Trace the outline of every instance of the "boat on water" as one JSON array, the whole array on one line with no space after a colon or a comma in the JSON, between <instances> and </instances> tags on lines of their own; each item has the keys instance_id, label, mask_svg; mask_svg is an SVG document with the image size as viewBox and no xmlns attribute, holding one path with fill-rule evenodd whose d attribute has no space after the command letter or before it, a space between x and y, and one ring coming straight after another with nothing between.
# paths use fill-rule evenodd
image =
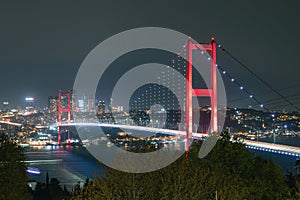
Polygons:
<instances>
[{"instance_id":1,"label":"boat on water","mask_svg":"<svg viewBox=\"0 0 300 200\"><path fill-rule=\"evenodd\" d=\"M39 169L37 168L31 167L27 167L27 168L26 172L32 174L40 174L41 173Z\"/></svg>"},{"instance_id":2,"label":"boat on water","mask_svg":"<svg viewBox=\"0 0 300 200\"><path fill-rule=\"evenodd\" d=\"M55 144L55 141L52 140L51 136L50 136L47 134L38 134L38 136L33 138L27 138L27 143L31 146L45 146L49 144Z\"/></svg>"},{"instance_id":3,"label":"boat on water","mask_svg":"<svg viewBox=\"0 0 300 200\"><path fill-rule=\"evenodd\" d=\"M29 143L19 143L18 146L25 148L25 147L29 147L30 146Z\"/></svg>"},{"instance_id":4,"label":"boat on water","mask_svg":"<svg viewBox=\"0 0 300 200\"><path fill-rule=\"evenodd\" d=\"M29 145L32 146L46 146L49 141L50 143L50 140L31 140L33 141L29 141Z\"/></svg>"},{"instance_id":5,"label":"boat on water","mask_svg":"<svg viewBox=\"0 0 300 200\"><path fill-rule=\"evenodd\" d=\"M46 143L46 145L55 146L59 145L58 144L58 142L54 141L50 141Z\"/></svg>"}]
</instances>

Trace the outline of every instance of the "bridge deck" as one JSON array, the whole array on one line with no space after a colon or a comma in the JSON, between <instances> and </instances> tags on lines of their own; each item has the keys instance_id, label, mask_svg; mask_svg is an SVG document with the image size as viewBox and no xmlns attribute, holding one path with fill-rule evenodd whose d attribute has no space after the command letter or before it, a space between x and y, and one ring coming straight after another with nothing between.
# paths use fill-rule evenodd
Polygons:
<instances>
[{"instance_id":1,"label":"bridge deck","mask_svg":"<svg viewBox=\"0 0 300 200\"><path fill-rule=\"evenodd\" d=\"M299 156L300 158L300 147L299 147L277 144L248 140L244 140L244 144L245 143L247 148L259 150L267 151L275 153L279 153L287 155ZM61 126L75 125L76 126L95 126L110 127L115 128L128 129L140 131L147 131L155 133L167 134L172 135L179 135L183 137L186 135L186 131L172 130L159 128L149 127L136 126L128 125L115 124L95 123L71 123L69 124L61 124ZM201 138L209 136L209 134L201 133L192 133L192 137L195 138Z\"/></svg>"},{"instance_id":2,"label":"bridge deck","mask_svg":"<svg viewBox=\"0 0 300 200\"><path fill-rule=\"evenodd\" d=\"M262 150L275 153L279 153L287 155L298 156L300 156L300 147L291 146L287 145L278 144L263 142L247 140L244 140L244 142L248 148L258 150Z\"/></svg>"},{"instance_id":3,"label":"bridge deck","mask_svg":"<svg viewBox=\"0 0 300 200\"><path fill-rule=\"evenodd\" d=\"M278 153L300 157L300 147L278 144L263 142L248 140L244 140L244 142L247 148L258 150L268 151L269 152ZM150 127L146 127L127 125L114 124L98 123L93 123L95 122L90 123L84 122L86 123L71 123L61 124L58 126L97 126L108 127L126 129L130 129L140 131L147 131L155 133L156 133L185 136L187 131L172 130ZM201 138L209 136L208 134L202 133L192 133L193 138ZM4 121L0 121L0 123L4 123L17 126L21 126L21 124L17 123Z\"/></svg>"}]
</instances>

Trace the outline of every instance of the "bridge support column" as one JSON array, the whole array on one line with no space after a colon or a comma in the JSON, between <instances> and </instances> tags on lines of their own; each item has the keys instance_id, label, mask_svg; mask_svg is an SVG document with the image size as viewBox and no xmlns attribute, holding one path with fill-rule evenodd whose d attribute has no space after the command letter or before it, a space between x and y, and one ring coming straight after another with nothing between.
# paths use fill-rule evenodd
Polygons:
<instances>
[{"instance_id":1,"label":"bridge support column","mask_svg":"<svg viewBox=\"0 0 300 200\"><path fill-rule=\"evenodd\" d=\"M70 130L68 130L68 145L70 145Z\"/></svg>"},{"instance_id":2,"label":"bridge support column","mask_svg":"<svg viewBox=\"0 0 300 200\"><path fill-rule=\"evenodd\" d=\"M59 146L61 143L61 129L59 125L58 127L58 131L57 140Z\"/></svg>"},{"instance_id":3,"label":"bridge support column","mask_svg":"<svg viewBox=\"0 0 300 200\"><path fill-rule=\"evenodd\" d=\"M64 127L60 126L61 124L62 119L62 115L63 113L67 113L68 117L67 122L70 123L71 121L71 91L63 92L60 90L58 91L57 108L57 115L58 133L58 143L60 146L61 142L61 131L63 130L67 130L68 132L68 144L70 144L70 130L68 127ZM64 100L67 99L67 102L63 103Z\"/></svg>"},{"instance_id":4,"label":"bridge support column","mask_svg":"<svg viewBox=\"0 0 300 200\"><path fill-rule=\"evenodd\" d=\"M186 82L186 151L190 150L189 149L189 139L192 135L192 122L193 124L192 115L192 96L203 97L210 97L211 101L211 110L210 129L209 131L213 133L218 131L218 116L217 93L217 84L216 61L216 43L212 37L211 43L207 44L195 44L189 39L187 46L187 59ZM193 89L192 82L193 54L193 50L200 50L209 51L210 56L211 60L211 83L210 88L206 89Z\"/></svg>"},{"instance_id":5,"label":"bridge support column","mask_svg":"<svg viewBox=\"0 0 300 200\"><path fill-rule=\"evenodd\" d=\"M187 44L187 61L186 80L186 144L185 149L187 153L189 150L189 139L192 135L192 106L193 108L192 101L192 49L192 42L189 40Z\"/></svg>"}]
</instances>

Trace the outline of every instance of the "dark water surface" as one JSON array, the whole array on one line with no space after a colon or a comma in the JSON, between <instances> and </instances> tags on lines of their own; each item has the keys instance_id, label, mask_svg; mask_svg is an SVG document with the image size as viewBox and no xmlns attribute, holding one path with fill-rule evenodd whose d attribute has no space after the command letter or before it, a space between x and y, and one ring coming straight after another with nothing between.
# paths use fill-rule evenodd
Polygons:
<instances>
[{"instance_id":1,"label":"dark water surface","mask_svg":"<svg viewBox=\"0 0 300 200\"><path fill-rule=\"evenodd\" d=\"M60 182L62 186L66 185L68 189L71 189L74 184L78 182L84 183L86 178L93 178L96 174L102 173L101 166L98 161L91 156L86 150L85 148L74 147L68 148L63 148L51 146L45 146L47 147L33 148L26 148L26 157L29 162L29 167L36 168L40 170L41 174L29 174L29 180L32 180L40 182L45 182L47 171L50 179L57 178Z\"/></svg>"},{"instance_id":2,"label":"dark water surface","mask_svg":"<svg viewBox=\"0 0 300 200\"><path fill-rule=\"evenodd\" d=\"M83 183L86 178L92 178L99 174L104 174L100 163L94 158L89 153L85 148L81 147L72 147L68 148L47 146L45 147L33 148L31 147L26 149L26 157L29 162L29 167L38 168L41 173L39 174L29 174L29 179L41 182L45 182L46 178L46 173L48 172L50 179L55 177L61 182L61 186L66 185L69 191L75 183L79 182ZM295 162L299 157L255 150L250 150L266 159L272 158L276 162L280 164L283 172L295 172L295 167L294 169ZM300 147L300 137L277 136L276 143ZM259 139L259 141L268 142L273 142L273 138L272 137L268 138Z\"/></svg>"}]
</instances>

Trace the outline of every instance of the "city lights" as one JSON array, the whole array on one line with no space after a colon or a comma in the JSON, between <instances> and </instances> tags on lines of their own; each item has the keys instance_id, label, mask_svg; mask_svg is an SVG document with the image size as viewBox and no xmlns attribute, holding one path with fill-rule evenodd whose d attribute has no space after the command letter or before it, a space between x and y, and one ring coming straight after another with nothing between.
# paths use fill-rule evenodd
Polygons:
<instances>
[{"instance_id":1,"label":"city lights","mask_svg":"<svg viewBox=\"0 0 300 200\"><path fill-rule=\"evenodd\" d=\"M32 97L26 97L25 100L27 102L33 102L34 100L34 98Z\"/></svg>"}]
</instances>

